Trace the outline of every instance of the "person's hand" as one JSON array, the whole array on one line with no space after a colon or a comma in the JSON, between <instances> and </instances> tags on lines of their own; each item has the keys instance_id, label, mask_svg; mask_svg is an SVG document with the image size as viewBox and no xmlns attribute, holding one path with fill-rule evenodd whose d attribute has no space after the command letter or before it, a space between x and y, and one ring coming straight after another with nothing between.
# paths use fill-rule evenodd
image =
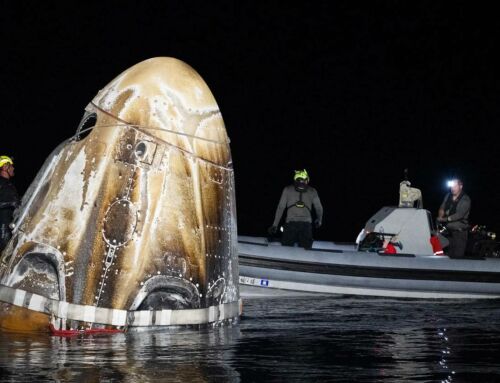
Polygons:
<instances>
[{"instance_id":1,"label":"person's hand","mask_svg":"<svg viewBox=\"0 0 500 383\"><path fill-rule=\"evenodd\" d=\"M268 234L272 235L276 234L277 230L277 226L274 226L274 225L268 228Z\"/></svg>"},{"instance_id":2,"label":"person's hand","mask_svg":"<svg viewBox=\"0 0 500 383\"><path fill-rule=\"evenodd\" d=\"M437 221L441 223L446 222L447 222L447 218L445 217L437 217Z\"/></svg>"},{"instance_id":3,"label":"person's hand","mask_svg":"<svg viewBox=\"0 0 500 383\"><path fill-rule=\"evenodd\" d=\"M314 224L315 228L317 228L321 227L322 223L320 219L315 219Z\"/></svg>"}]
</instances>

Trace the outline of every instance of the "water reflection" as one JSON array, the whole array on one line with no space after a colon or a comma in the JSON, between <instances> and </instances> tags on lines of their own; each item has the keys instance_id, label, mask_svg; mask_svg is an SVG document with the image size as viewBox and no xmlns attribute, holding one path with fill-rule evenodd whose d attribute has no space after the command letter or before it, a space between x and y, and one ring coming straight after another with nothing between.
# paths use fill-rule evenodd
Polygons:
<instances>
[{"instance_id":1,"label":"water reflection","mask_svg":"<svg viewBox=\"0 0 500 383\"><path fill-rule=\"evenodd\" d=\"M123 334L69 338L52 337L47 335L21 334L0 334L0 364L2 381L24 380L37 382L56 381L89 382L204 382L212 381L214 376L219 377L217 381L239 381L238 374L230 365L231 356L233 347L240 337L240 330L238 326L195 330L183 329L159 332L139 332Z\"/></svg>"},{"instance_id":2,"label":"water reflection","mask_svg":"<svg viewBox=\"0 0 500 383\"><path fill-rule=\"evenodd\" d=\"M80 338L62 338L29 334L0 334L0 382L28 381L33 382L212 382L295 382L314 381L357 382L500 382L500 369L497 356L500 352L500 302L424 301L389 299L364 299L311 297L307 298L254 299L246 301L241 323L235 326L200 329L179 329L161 332L142 332Z\"/></svg>"}]
</instances>

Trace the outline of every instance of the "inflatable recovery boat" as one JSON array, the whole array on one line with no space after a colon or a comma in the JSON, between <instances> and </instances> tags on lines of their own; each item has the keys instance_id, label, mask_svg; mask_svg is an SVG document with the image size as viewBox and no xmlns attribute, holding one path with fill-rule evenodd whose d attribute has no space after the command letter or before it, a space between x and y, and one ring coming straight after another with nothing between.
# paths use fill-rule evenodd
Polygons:
<instances>
[{"instance_id":1,"label":"inflatable recovery boat","mask_svg":"<svg viewBox=\"0 0 500 383\"><path fill-rule=\"evenodd\" d=\"M315 241L312 248L307 250L299 247L286 247L277 242L260 237L239 236L238 246L240 274L239 278L241 295L273 295L293 292L339 294L411 298L500 298L500 262L498 246L489 248L488 253L481 249L474 254L460 259L452 259L442 253L441 245L446 247L446 241L434 226L430 213L426 209L401 207L384 207L368 220L356 243L349 244L320 241Z\"/></svg>"}]
</instances>

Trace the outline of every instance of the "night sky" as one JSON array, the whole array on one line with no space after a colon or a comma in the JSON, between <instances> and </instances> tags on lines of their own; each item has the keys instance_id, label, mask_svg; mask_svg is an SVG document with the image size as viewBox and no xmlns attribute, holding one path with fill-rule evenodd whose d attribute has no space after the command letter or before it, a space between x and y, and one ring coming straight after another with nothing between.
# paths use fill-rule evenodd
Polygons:
<instances>
[{"instance_id":1,"label":"night sky","mask_svg":"<svg viewBox=\"0 0 500 383\"><path fill-rule=\"evenodd\" d=\"M500 172L497 129L500 124L498 51L500 47L500 30L496 12L469 2L403 1L335 2L331 1L283 2L222 1L212 2L137 2L131 6L118 2L67 2L3 1L1 11L2 44L1 77L2 110L0 152L14 156L16 163L15 185L24 192L50 152L63 140L73 135L89 101L112 79L129 67L150 57L169 56L183 60L200 73L212 91L220 107L231 142L235 170L239 234L264 236L272 223L282 188L292 181L293 169L306 168L325 208L323 227L314 233L316 239L352 242L369 217L383 206L397 205L399 184L407 167L412 185L422 190L424 206L435 215L446 190L445 180L453 175L460 175L472 200L471 222L500 230L498 192Z\"/></svg>"}]
</instances>

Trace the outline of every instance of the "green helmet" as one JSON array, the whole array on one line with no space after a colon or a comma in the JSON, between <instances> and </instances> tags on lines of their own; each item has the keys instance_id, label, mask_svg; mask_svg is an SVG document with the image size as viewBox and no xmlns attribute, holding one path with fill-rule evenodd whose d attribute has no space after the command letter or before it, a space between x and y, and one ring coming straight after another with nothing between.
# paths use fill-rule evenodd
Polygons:
<instances>
[{"instance_id":1,"label":"green helmet","mask_svg":"<svg viewBox=\"0 0 500 383\"><path fill-rule=\"evenodd\" d=\"M298 180L296 179L301 178L305 180L308 180L309 178L307 171L304 169L302 170L295 170L294 180Z\"/></svg>"},{"instance_id":2,"label":"green helmet","mask_svg":"<svg viewBox=\"0 0 500 383\"><path fill-rule=\"evenodd\" d=\"M7 164L11 164L12 165L14 164L12 158L11 158L8 156L3 155L1 156L0 157L0 167L2 167Z\"/></svg>"}]
</instances>

